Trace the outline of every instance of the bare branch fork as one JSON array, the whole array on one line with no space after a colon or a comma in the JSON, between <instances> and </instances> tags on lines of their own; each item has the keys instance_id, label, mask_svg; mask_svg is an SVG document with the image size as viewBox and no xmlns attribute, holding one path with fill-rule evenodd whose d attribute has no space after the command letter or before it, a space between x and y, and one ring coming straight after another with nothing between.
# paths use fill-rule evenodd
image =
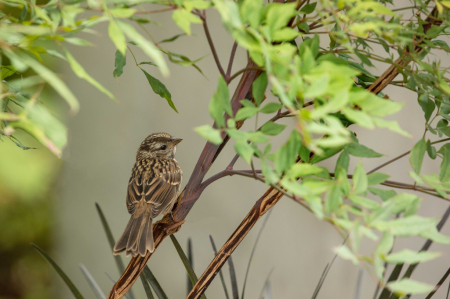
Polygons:
<instances>
[{"instance_id":1,"label":"bare branch fork","mask_svg":"<svg viewBox=\"0 0 450 299\"><path fill-rule=\"evenodd\" d=\"M226 133L222 133L223 142L219 145L215 145L208 142L205 146L196 165L185 189L178 197L178 201L173 210L174 221L170 215L165 217L154 225L153 231L156 249L166 237L178 231L190 210L198 199L201 193L198 191L206 174L210 167L227 143L229 138ZM280 190L270 187L261 198L257 201L252 209L222 248L193 288L188 298L193 299L201 296L230 255L260 218L277 203L284 193ZM138 278L153 253L148 252L145 257L137 256L132 258L127 267L108 295L108 299L121 299ZM231 101L232 108L234 115L241 106L240 101L246 98L251 100L251 85L260 73L260 70L252 69L258 67L250 60L245 68L249 70L244 72L237 86ZM385 88L395 77L398 73L397 66L391 67L367 89L376 94ZM227 78L219 62L206 22L203 22L208 41L219 70L223 77ZM424 33L434 25L440 25L440 21L432 17L437 13L435 8L426 20L428 24L424 25ZM234 58L235 47L234 45L227 70L227 74L231 73L231 65ZM406 66L409 62L404 55L399 64ZM416 45L415 54L419 53L423 49ZM244 121L239 121L236 125L237 130L241 127Z\"/></svg>"}]
</instances>

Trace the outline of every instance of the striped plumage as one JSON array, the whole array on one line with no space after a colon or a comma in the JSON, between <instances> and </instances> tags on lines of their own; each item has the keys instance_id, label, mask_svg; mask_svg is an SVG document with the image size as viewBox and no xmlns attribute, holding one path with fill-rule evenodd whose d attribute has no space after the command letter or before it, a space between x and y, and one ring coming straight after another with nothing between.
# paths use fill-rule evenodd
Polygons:
<instances>
[{"instance_id":1,"label":"striped plumage","mask_svg":"<svg viewBox=\"0 0 450 299\"><path fill-rule=\"evenodd\" d=\"M123 234L114 247L114 253L115 255L125 251L127 256L131 254L135 256L139 254L144 257L147 251L154 252L153 232L152 227L153 219L161 215L165 215L170 212L177 198L182 178L182 171L175 159L176 145L182 140L172 138L172 136L166 133L154 133L147 137L141 145L137 153L136 162L133 168L131 177L128 184L126 202L128 212L132 215Z\"/></svg>"}]
</instances>

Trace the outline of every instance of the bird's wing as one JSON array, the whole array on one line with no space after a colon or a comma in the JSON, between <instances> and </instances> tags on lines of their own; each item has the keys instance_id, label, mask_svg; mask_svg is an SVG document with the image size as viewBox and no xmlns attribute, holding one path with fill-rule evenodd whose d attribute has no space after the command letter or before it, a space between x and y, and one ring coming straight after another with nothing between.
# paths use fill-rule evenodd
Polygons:
<instances>
[{"instance_id":1,"label":"bird's wing","mask_svg":"<svg viewBox=\"0 0 450 299\"><path fill-rule=\"evenodd\" d=\"M171 204L173 199L177 196L180 187L182 176L182 172L175 160L166 160L152 159L150 160L144 160L136 162L128 187L127 198L127 207L130 214L135 212L136 205L145 200L146 203L152 204L152 218L156 217L160 214Z\"/></svg>"}]
</instances>

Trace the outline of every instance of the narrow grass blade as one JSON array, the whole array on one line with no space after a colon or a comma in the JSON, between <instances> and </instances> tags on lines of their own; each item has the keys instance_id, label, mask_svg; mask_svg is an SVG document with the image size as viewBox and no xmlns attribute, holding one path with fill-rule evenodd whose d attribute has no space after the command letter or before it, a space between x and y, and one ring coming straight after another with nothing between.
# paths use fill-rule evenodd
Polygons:
<instances>
[{"instance_id":1,"label":"narrow grass blade","mask_svg":"<svg viewBox=\"0 0 450 299\"><path fill-rule=\"evenodd\" d=\"M267 285L269 284L269 291L270 291L270 282L269 280L271 275L274 270L274 268L272 268L267 277L264 284L259 297L257 298L260 298L264 299L267 292L266 293L267 289ZM271 292L269 292L269 293L272 297Z\"/></svg>"},{"instance_id":2,"label":"narrow grass blade","mask_svg":"<svg viewBox=\"0 0 450 299\"><path fill-rule=\"evenodd\" d=\"M450 287L450 282L449 280L449 285L447 291L446 299L449 299Z\"/></svg>"},{"instance_id":3,"label":"narrow grass blade","mask_svg":"<svg viewBox=\"0 0 450 299\"><path fill-rule=\"evenodd\" d=\"M103 292L99 286L86 267L82 264L81 263L80 268L82 272L89 284L95 294L98 299L104 299L106 298Z\"/></svg>"},{"instance_id":4,"label":"narrow grass blade","mask_svg":"<svg viewBox=\"0 0 450 299\"><path fill-rule=\"evenodd\" d=\"M234 265L231 255L228 260L230 277L232 289L233 299L239 299L239 295L237 281Z\"/></svg>"},{"instance_id":5,"label":"narrow grass blade","mask_svg":"<svg viewBox=\"0 0 450 299\"><path fill-rule=\"evenodd\" d=\"M332 263L327 264L321 276L314 292L312 296L312 299L316 299L317 296L328 274L328 273L337 257L337 254L335 254L331 262ZM346 243L348 236L347 237L342 244L343 245Z\"/></svg>"},{"instance_id":6,"label":"narrow grass blade","mask_svg":"<svg viewBox=\"0 0 450 299\"><path fill-rule=\"evenodd\" d=\"M140 274L140 278L144 288L145 292L147 296L147 299L154 299L152 292L144 271Z\"/></svg>"},{"instance_id":7,"label":"narrow grass blade","mask_svg":"<svg viewBox=\"0 0 450 299\"><path fill-rule=\"evenodd\" d=\"M246 285L247 280L251 264L257 245L260 238L267 222L269 218L272 211L273 210L269 210L265 219L262 225L255 241L249 260L245 276L243 286L242 292L241 299L244 299L244 297Z\"/></svg>"},{"instance_id":8,"label":"narrow grass blade","mask_svg":"<svg viewBox=\"0 0 450 299\"><path fill-rule=\"evenodd\" d=\"M397 264L392 271L388 279L388 283L389 282L397 280L402 270L403 266L403 264ZM388 288L384 288L379 297L379 299L388 299L390 298L392 294L390 290Z\"/></svg>"},{"instance_id":9,"label":"narrow grass blade","mask_svg":"<svg viewBox=\"0 0 450 299\"><path fill-rule=\"evenodd\" d=\"M227 288L225 280L221 269L219 272L220 279L225 293L226 299L229 299L228 289ZM217 256L217 252L215 244L212 236L210 234L209 238L210 237L211 244L214 252L214 255Z\"/></svg>"},{"instance_id":10,"label":"narrow grass blade","mask_svg":"<svg viewBox=\"0 0 450 299\"><path fill-rule=\"evenodd\" d=\"M143 271L144 274L145 272L145 277L150 284L154 291L156 295L159 299L168 299L168 298L161 286L154 275L153 274L148 266L146 266Z\"/></svg>"},{"instance_id":11,"label":"narrow grass blade","mask_svg":"<svg viewBox=\"0 0 450 299\"><path fill-rule=\"evenodd\" d=\"M193 269L191 264L190 264L188 259L181 247L179 243L174 235L170 235L170 237L174 245L177 252L185 267L189 277L193 285L197 284L198 279ZM206 299L206 297L204 293L201 298Z\"/></svg>"},{"instance_id":12,"label":"narrow grass blade","mask_svg":"<svg viewBox=\"0 0 450 299\"><path fill-rule=\"evenodd\" d=\"M363 269L360 269L358 275L357 283L355 293L355 299L361 299L362 280L363 278Z\"/></svg>"},{"instance_id":13,"label":"narrow grass blade","mask_svg":"<svg viewBox=\"0 0 450 299\"><path fill-rule=\"evenodd\" d=\"M105 217L98 203L95 203L96 207L98 213L103 227L107 237L112 252L115 244L115 241L109 226ZM116 263L120 273L123 273L125 269L123 262L120 256L118 255L114 256Z\"/></svg>"},{"instance_id":14,"label":"narrow grass blade","mask_svg":"<svg viewBox=\"0 0 450 299\"><path fill-rule=\"evenodd\" d=\"M101 208L98 203L95 203L96 207L98 213L103 227L109 243L112 253L115 244L115 240L113 236L105 216L104 215ZM114 256L115 261L120 274L124 273L125 269L124 264L120 255L115 255L117 256ZM131 299L135 298L133 293L131 289L127 292L127 293Z\"/></svg>"},{"instance_id":15,"label":"narrow grass blade","mask_svg":"<svg viewBox=\"0 0 450 299\"><path fill-rule=\"evenodd\" d=\"M51 265L62 279L71 291L76 299L84 299L80 292L78 290L72 282L68 277L54 261L44 252L41 248L34 244L30 244L51 264Z\"/></svg>"},{"instance_id":16,"label":"narrow grass blade","mask_svg":"<svg viewBox=\"0 0 450 299\"><path fill-rule=\"evenodd\" d=\"M437 284L434 290L429 294L427 296L425 299L429 299L433 297L433 296L445 281L450 274L450 268L449 268L444 275Z\"/></svg>"},{"instance_id":17,"label":"narrow grass blade","mask_svg":"<svg viewBox=\"0 0 450 299\"><path fill-rule=\"evenodd\" d=\"M188 238L187 247L187 254L189 262L193 269L193 257L192 246L192 242L190 238ZM193 285L188 275L187 278L187 294L189 294L193 287Z\"/></svg>"}]
</instances>

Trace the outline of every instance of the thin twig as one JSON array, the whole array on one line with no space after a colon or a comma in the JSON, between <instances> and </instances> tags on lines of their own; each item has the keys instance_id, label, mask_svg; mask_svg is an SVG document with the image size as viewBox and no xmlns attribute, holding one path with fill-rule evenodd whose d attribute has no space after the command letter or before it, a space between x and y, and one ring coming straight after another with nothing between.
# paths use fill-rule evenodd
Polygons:
<instances>
[{"instance_id":1,"label":"thin twig","mask_svg":"<svg viewBox=\"0 0 450 299\"><path fill-rule=\"evenodd\" d=\"M228 85L233 79L234 79L241 74L247 71L254 70L264 71L263 70L261 67L247 67L249 68L245 68L240 70L226 80Z\"/></svg>"},{"instance_id":2,"label":"thin twig","mask_svg":"<svg viewBox=\"0 0 450 299\"><path fill-rule=\"evenodd\" d=\"M233 63L237 48L237 42L234 42L231 52L229 61L227 71L225 80L226 79L228 81L230 77Z\"/></svg>"},{"instance_id":3,"label":"thin twig","mask_svg":"<svg viewBox=\"0 0 450 299\"><path fill-rule=\"evenodd\" d=\"M223 78L226 78L226 75L223 69L219 59L213 42L209 31L206 19L206 14L198 14L198 15L201 19L202 20L205 33L206 36L211 50L218 69Z\"/></svg>"},{"instance_id":4,"label":"thin twig","mask_svg":"<svg viewBox=\"0 0 450 299\"><path fill-rule=\"evenodd\" d=\"M150 14L164 12L173 10L177 9L177 6L175 5L172 6L167 8L155 10L141 11L136 11L135 13L136 15L141 14Z\"/></svg>"},{"instance_id":5,"label":"thin twig","mask_svg":"<svg viewBox=\"0 0 450 299\"><path fill-rule=\"evenodd\" d=\"M368 172L366 173L369 174L370 174L392 163L409 154L412 151L408 151L388 161L387 162L380 165ZM437 141L431 142L431 144L435 144L447 141L450 141L450 138L446 138L446 139L439 140Z\"/></svg>"}]
</instances>

